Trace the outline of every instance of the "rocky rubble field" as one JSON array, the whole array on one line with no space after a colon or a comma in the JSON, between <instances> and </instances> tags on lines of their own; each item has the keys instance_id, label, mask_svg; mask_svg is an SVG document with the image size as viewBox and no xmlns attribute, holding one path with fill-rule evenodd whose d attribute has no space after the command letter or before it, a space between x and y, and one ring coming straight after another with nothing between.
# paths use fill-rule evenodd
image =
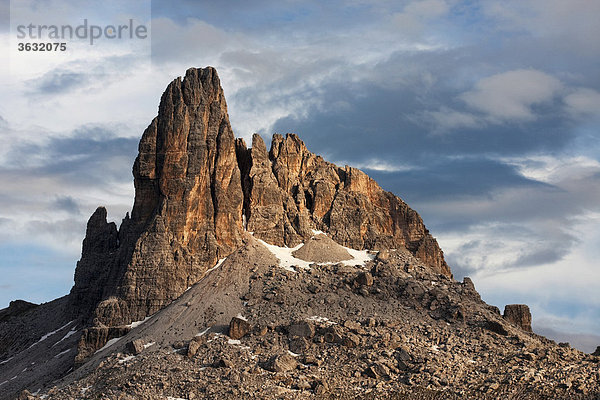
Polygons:
<instances>
[{"instance_id":1,"label":"rocky rubble field","mask_svg":"<svg viewBox=\"0 0 600 400\"><path fill-rule=\"evenodd\" d=\"M368 398L389 399L410 397L415 399L452 398L505 399L599 399L600 358L548 340L504 319L497 308L483 303L468 277L461 283L440 274L434 274L407 251L387 250L378 253L376 258L361 265L346 263L311 264L309 268L280 268L271 261L240 263L235 268L248 268L248 291L238 294L244 310L227 325L198 326L198 334L156 344L152 337L142 337L131 341L98 363L89 375L71 379L43 394L22 393L22 398L73 399L130 399L271 398L275 399L330 398Z\"/></svg>"}]
</instances>

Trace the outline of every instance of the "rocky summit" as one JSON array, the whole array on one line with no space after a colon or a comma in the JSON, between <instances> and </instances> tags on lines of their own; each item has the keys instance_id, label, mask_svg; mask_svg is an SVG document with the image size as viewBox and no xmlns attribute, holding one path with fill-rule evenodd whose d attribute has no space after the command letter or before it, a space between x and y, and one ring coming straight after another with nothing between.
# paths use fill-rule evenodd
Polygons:
<instances>
[{"instance_id":1,"label":"rocky summit","mask_svg":"<svg viewBox=\"0 0 600 400\"><path fill-rule=\"evenodd\" d=\"M300 398L429 399L507 399L600 398L600 356L584 354L565 343L558 344L532 332L530 308L521 304L507 305L503 313L482 301L471 280L455 281L441 249L415 210L356 168L337 166L310 152L296 134L273 135L269 149L261 136L254 134L250 147L235 137L229 121L226 101L215 68L189 69L184 77L171 82L162 96L157 116L142 135L133 169L135 196L133 210L118 225L107 221L107 211L100 206L89 219L70 294L41 306L17 300L0 312L0 399L43 399L296 399Z\"/></svg>"}]
</instances>

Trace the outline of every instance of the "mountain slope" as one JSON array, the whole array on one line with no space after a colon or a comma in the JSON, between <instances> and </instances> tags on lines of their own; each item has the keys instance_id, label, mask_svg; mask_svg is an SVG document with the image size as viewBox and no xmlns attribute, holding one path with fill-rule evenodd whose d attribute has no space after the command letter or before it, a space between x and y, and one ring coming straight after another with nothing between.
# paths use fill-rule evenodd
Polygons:
<instances>
[{"instance_id":1,"label":"mountain slope","mask_svg":"<svg viewBox=\"0 0 600 400\"><path fill-rule=\"evenodd\" d=\"M48 399L78 398L82 399L109 398L138 399L254 398L258 399L337 398L467 398L508 399L595 398L598 394L598 358L554 343L505 320L496 308L483 303L468 278L462 284L435 272L404 249L357 254L350 260L337 263L304 263L289 257L293 249L272 246L248 236L245 245L231 255L179 298L108 347L100 351L48 393Z\"/></svg>"}]
</instances>

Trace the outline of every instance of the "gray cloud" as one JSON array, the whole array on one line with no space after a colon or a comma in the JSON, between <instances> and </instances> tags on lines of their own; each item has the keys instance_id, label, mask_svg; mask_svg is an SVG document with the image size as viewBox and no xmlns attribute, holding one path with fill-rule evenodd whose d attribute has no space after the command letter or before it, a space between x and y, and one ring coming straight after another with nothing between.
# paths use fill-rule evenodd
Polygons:
<instances>
[{"instance_id":1,"label":"gray cloud","mask_svg":"<svg viewBox=\"0 0 600 400\"><path fill-rule=\"evenodd\" d=\"M65 248L67 243L72 245L78 247L85 235L85 221L81 218L69 218L55 221L37 220L32 220L27 222L25 229L30 235L45 235L56 238L60 238L61 242L65 244Z\"/></svg>"},{"instance_id":2,"label":"gray cloud","mask_svg":"<svg viewBox=\"0 0 600 400\"><path fill-rule=\"evenodd\" d=\"M584 334L569 332L564 332L542 326L534 326L534 331L539 334L545 336L558 342L568 342L571 346L587 353L591 353L595 351L598 346L600 346L600 335L590 334Z\"/></svg>"},{"instance_id":3,"label":"gray cloud","mask_svg":"<svg viewBox=\"0 0 600 400\"><path fill-rule=\"evenodd\" d=\"M54 95L65 92L68 92L80 87L85 86L88 82L88 75L83 73L65 72L62 70L54 70L47 73L40 78L31 82L34 87L34 91L45 94Z\"/></svg>"},{"instance_id":4,"label":"gray cloud","mask_svg":"<svg viewBox=\"0 0 600 400\"><path fill-rule=\"evenodd\" d=\"M73 197L69 196L58 196L53 203L53 206L58 210L65 211L72 214L80 214L81 212L77 201Z\"/></svg>"},{"instance_id":5,"label":"gray cloud","mask_svg":"<svg viewBox=\"0 0 600 400\"><path fill-rule=\"evenodd\" d=\"M551 101L562 86L559 80L540 71L520 69L501 73L483 79L478 82L473 90L463 93L460 97L472 108L478 109L494 119L532 120L536 118L532 108L536 105Z\"/></svg>"},{"instance_id":6,"label":"gray cloud","mask_svg":"<svg viewBox=\"0 0 600 400\"><path fill-rule=\"evenodd\" d=\"M107 184L111 182L123 182L131 179L130 168L137 153L138 138L123 138L114 136L108 128L100 126L84 126L77 129L68 137L50 137L44 145L31 143L20 143L15 145L5 165L9 166L13 173L62 176L70 181L88 185L92 182ZM26 164L28 159L35 160L34 164ZM14 165L22 166L15 170Z\"/></svg>"}]
</instances>

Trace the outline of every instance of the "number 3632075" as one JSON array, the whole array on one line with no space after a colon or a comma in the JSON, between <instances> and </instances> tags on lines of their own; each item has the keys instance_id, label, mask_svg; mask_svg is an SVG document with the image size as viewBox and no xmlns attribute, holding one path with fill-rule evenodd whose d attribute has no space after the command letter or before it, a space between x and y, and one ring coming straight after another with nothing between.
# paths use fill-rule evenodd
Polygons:
<instances>
[{"instance_id":1,"label":"number 3632075","mask_svg":"<svg viewBox=\"0 0 600 400\"><path fill-rule=\"evenodd\" d=\"M67 47L66 48L66 43L52 42L43 42L39 43L37 42L31 43L27 43L19 42L18 45L18 51L35 51L39 52L50 51L66 51Z\"/></svg>"}]
</instances>

